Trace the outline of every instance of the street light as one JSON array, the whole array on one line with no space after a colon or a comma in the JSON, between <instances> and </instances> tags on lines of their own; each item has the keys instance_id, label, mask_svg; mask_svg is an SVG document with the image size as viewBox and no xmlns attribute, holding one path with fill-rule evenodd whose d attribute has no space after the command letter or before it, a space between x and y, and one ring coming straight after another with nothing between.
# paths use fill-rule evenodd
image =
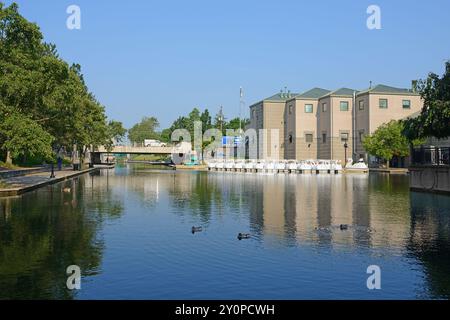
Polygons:
<instances>
[{"instance_id":1,"label":"street light","mask_svg":"<svg viewBox=\"0 0 450 320\"><path fill-rule=\"evenodd\" d=\"M345 155L345 163L347 163L347 151L348 145L346 141L345 141L344 145Z\"/></svg>"}]
</instances>

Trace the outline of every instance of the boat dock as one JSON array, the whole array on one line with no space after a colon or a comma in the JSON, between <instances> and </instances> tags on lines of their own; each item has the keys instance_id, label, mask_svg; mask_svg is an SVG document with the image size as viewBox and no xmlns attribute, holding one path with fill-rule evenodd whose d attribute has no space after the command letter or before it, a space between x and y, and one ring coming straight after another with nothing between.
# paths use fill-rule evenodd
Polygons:
<instances>
[{"instance_id":1,"label":"boat dock","mask_svg":"<svg viewBox=\"0 0 450 320\"><path fill-rule=\"evenodd\" d=\"M305 161L287 160L270 161L262 160L213 160L208 162L208 171L227 172L263 173L271 173L275 174L279 173L294 174L340 174L346 171L365 173L368 173L368 168L359 163L344 169L339 161L331 160L303 160Z\"/></svg>"}]
</instances>

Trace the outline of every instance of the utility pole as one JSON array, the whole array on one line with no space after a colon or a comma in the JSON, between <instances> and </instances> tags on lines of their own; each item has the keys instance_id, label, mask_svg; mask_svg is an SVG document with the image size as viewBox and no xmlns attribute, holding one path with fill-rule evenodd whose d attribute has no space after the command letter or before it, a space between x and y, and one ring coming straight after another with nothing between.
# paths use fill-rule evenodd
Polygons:
<instances>
[{"instance_id":1,"label":"utility pole","mask_svg":"<svg viewBox=\"0 0 450 320\"><path fill-rule=\"evenodd\" d=\"M223 108L224 107L220 106L219 117L220 125L220 129L223 134L223 123L224 121Z\"/></svg>"},{"instance_id":2,"label":"utility pole","mask_svg":"<svg viewBox=\"0 0 450 320\"><path fill-rule=\"evenodd\" d=\"M240 134L242 131L242 109L244 105L243 95L244 96L242 85L240 88L240 96L239 113L239 124Z\"/></svg>"}]
</instances>

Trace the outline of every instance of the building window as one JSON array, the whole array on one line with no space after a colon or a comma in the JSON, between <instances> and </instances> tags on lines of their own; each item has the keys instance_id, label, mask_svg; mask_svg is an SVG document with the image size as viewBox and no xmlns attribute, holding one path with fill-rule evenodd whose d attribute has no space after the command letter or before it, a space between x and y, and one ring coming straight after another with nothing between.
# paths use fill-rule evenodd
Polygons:
<instances>
[{"instance_id":1,"label":"building window","mask_svg":"<svg viewBox=\"0 0 450 320\"><path fill-rule=\"evenodd\" d=\"M347 132L341 132L340 135L341 142L343 142L344 143L348 141L349 137L349 133Z\"/></svg>"},{"instance_id":2,"label":"building window","mask_svg":"<svg viewBox=\"0 0 450 320\"><path fill-rule=\"evenodd\" d=\"M312 143L313 141L313 134L309 133L307 134L305 134L305 142L308 143Z\"/></svg>"},{"instance_id":3,"label":"building window","mask_svg":"<svg viewBox=\"0 0 450 320\"><path fill-rule=\"evenodd\" d=\"M327 104L326 103L322 103L322 112L327 112Z\"/></svg>"},{"instance_id":4,"label":"building window","mask_svg":"<svg viewBox=\"0 0 450 320\"><path fill-rule=\"evenodd\" d=\"M291 105L289 105L289 114L292 114L293 108L293 106Z\"/></svg>"},{"instance_id":5,"label":"building window","mask_svg":"<svg viewBox=\"0 0 450 320\"><path fill-rule=\"evenodd\" d=\"M327 139L327 135L328 134L324 133L322 135L322 143L326 143Z\"/></svg>"},{"instance_id":6,"label":"building window","mask_svg":"<svg viewBox=\"0 0 450 320\"><path fill-rule=\"evenodd\" d=\"M388 108L388 100L386 99L379 99L379 108L386 109Z\"/></svg>"},{"instance_id":7,"label":"building window","mask_svg":"<svg viewBox=\"0 0 450 320\"><path fill-rule=\"evenodd\" d=\"M341 101L340 104L340 111L348 111L349 109L349 102L347 101Z\"/></svg>"},{"instance_id":8,"label":"building window","mask_svg":"<svg viewBox=\"0 0 450 320\"><path fill-rule=\"evenodd\" d=\"M304 109L306 114L307 113L313 113L313 105L311 104L305 104Z\"/></svg>"},{"instance_id":9,"label":"building window","mask_svg":"<svg viewBox=\"0 0 450 320\"><path fill-rule=\"evenodd\" d=\"M252 117L255 118L256 118L256 111L254 108L252 111Z\"/></svg>"},{"instance_id":10,"label":"building window","mask_svg":"<svg viewBox=\"0 0 450 320\"><path fill-rule=\"evenodd\" d=\"M409 100L404 100L402 101L403 109L410 109L411 107L411 101Z\"/></svg>"},{"instance_id":11,"label":"building window","mask_svg":"<svg viewBox=\"0 0 450 320\"><path fill-rule=\"evenodd\" d=\"M360 130L362 131L359 131L359 142L362 143L363 142L364 134L364 130Z\"/></svg>"},{"instance_id":12,"label":"building window","mask_svg":"<svg viewBox=\"0 0 450 320\"><path fill-rule=\"evenodd\" d=\"M364 100L360 100L359 103L359 110L364 110Z\"/></svg>"}]
</instances>

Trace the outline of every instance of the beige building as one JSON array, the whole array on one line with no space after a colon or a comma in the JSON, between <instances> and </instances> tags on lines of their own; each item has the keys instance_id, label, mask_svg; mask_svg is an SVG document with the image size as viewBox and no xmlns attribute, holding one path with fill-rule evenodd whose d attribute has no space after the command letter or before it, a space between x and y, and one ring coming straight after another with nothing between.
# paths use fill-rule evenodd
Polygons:
<instances>
[{"instance_id":1,"label":"beige building","mask_svg":"<svg viewBox=\"0 0 450 320\"><path fill-rule=\"evenodd\" d=\"M296 159L300 160L313 159L317 159L317 138L318 134L317 129L317 122L318 102L319 98L329 93L331 91L321 88L314 88L286 101L285 115L285 159Z\"/></svg>"},{"instance_id":2,"label":"beige building","mask_svg":"<svg viewBox=\"0 0 450 320\"><path fill-rule=\"evenodd\" d=\"M340 160L344 163L346 162L345 153L347 153L347 158L352 157L353 121L352 112L353 114L353 98L357 90L346 88L342 88L327 94L319 99L318 103L317 118L317 131L318 135L317 152L318 159L331 159Z\"/></svg>"},{"instance_id":3,"label":"beige building","mask_svg":"<svg viewBox=\"0 0 450 320\"><path fill-rule=\"evenodd\" d=\"M423 107L423 103L420 95L412 90L396 88L384 85L378 85L374 87L356 94L355 105L355 158L363 158L371 164L375 163L375 159L367 154L363 147L362 143L364 136L372 134L379 126L392 120L398 120L406 118L420 111Z\"/></svg>"},{"instance_id":4,"label":"beige building","mask_svg":"<svg viewBox=\"0 0 450 320\"><path fill-rule=\"evenodd\" d=\"M257 152L258 158L267 159L284 159L285 139L285 115L286 101L297 95L289 92L281 92L250 106L250 128L256 129L258 139ZM267 129L264 134L261 130L263 129Z\"/></svg>"},{"instance_id":5,"label":"beige building","mask_svg":"<svg viewBox=\"0 0 450 320\"><path fill-rule=\"evenodd\" d=\"M298 160L313 159L332 159L346 162L346 156L355 160L363 158L371 164L376 160L367 154L362 145L364 136L373 133L379 126L392 120L404 119L420 111L423 105L420 95L413 90L396 88L384 85L378 85L367 90L359 92L353 89L343 88L333 91L318 88L314 88L299 95L288 92L281 92L250 106L250 128L256 129L258 137L257 154L259 159L294 159ZM260 129L267 129L265 134L260 133Z\"/></svg>"}]
</instances>

